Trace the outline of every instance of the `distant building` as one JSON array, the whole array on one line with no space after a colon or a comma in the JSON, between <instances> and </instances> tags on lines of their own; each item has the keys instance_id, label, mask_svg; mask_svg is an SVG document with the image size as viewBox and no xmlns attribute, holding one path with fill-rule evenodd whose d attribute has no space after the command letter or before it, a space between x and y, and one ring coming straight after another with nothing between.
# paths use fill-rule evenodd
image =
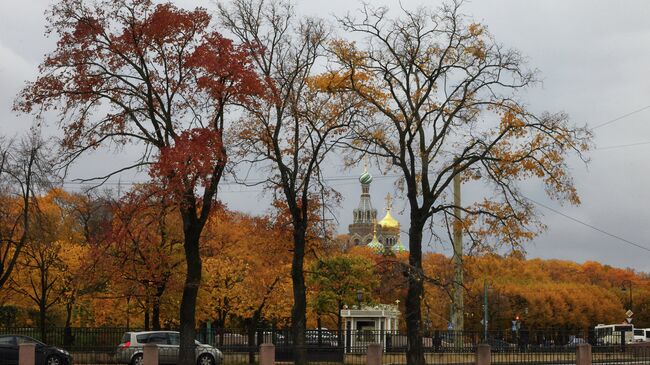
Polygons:
<instances>
[{"instance_id":1,"label":"distant building","mask_svg":"<svg viewBox=\"0 0 650 365\"><path fill-rule=\"evenodd\" d=\"M370 188L373 178L366 168L359 178L361 186L361 194L358 206L353 212L353 223L349 225L349 237L348 246L366 245L380 252L385 253L404 251L404 247L400 242L400 225L398 221L392 217L390 210L392 200L389 193L386 199L386 215L377 223L377 210L373 208L371 201Z\"/></svg>"}]
</instances>

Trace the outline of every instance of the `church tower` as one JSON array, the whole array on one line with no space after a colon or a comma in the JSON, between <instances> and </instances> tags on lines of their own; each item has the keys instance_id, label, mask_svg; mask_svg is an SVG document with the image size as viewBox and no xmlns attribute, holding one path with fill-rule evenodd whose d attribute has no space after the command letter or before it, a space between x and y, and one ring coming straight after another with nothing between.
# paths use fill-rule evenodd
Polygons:
<instances>
[{"instance_id":1,"label":"church tower","mask_svg":"<svg viewBox=\"0 0 650 365\"><path fill-rule=\"evenodd\" d=\"M386 214L383 219L378 223L381 228L382 236L381 242L383 245L383 251L386 253L395 253L405 251L404 247L400 241L400 223L391 215L392 203L392 198L389 193L386 198Z\"/></svg>"},{"instance_id":2,"label":"church tower","mask_svg":"<svg viewBox=\"0 0 650 365\"><path fill-rule=\"evenodd\" d=\"M359 181L361 185L361 193L359 205L353 212L353 223L349 225L349 245L366 245L372 241L374 229L374 222L376 222L377 214L377 210L372 207L370 195L369 191L372 180L372 175L368 172L366 167L359 178Z\"/></svg>"}]
</instances>

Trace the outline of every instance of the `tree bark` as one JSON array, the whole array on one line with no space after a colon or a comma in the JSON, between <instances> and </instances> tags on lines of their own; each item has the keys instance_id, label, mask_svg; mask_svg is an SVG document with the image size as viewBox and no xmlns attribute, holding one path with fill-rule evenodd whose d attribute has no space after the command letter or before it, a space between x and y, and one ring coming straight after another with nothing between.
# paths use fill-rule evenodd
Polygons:
<instances>
[{"instance_id":1,"label":"tree bark","mask_svg":"<svg viewBox=\"0 0 650 365\"><path fill-rule=\"evenodd\" d=\"M291 273L293 288L293 293L294 303L292 309L292 334L294 357L294 365L307 365L307 352L305 347L306 317L306 288L303 269L305 250L305 231L304 227L294 226L294 249Z\"/></svg>"},{"instance_id":2,"label":"tree bark","mask_svg":"<svg viewBox=\"0 0 650 365\"><path fill-rule=\"evenodd\" d=\"M253 365L256 363L255 355L258 351L257 346L261 345L261 342L256 344L256 334L260 318L260 313L256 311L252 317L247 321L248 326L247 330L248 352L248 364Z\"/></svg>"},{"instance_id":3,"label":"tree bark","mask_svg":"<svg viewBox=\"0 0 650 365\"><path fill-rule=\"evenodd\" d=\"M40 275L41 277L41 295L39 305L39 324L41 335L41 341L47 344L46 322L47 300L47 284L47 273L45 268L42 265L40 269L41 271Z\"/></svg>"},{"instance_id":4,"label":"tree bark","mask_svg":"<svg viewBox=\"0 0 650 365\"><path fill-rule=\"evenodd\" d=\"M163 296L166 286L166 282L157 286L155 295L153 299L152 310L152 330L161 330L160 317L160 307L162 299L162 294Z\"/></svg>"},{"instance_id":5,"label":"tree bark","mask_svg":"<svg viewBox=\"0 0 650 365\"><path fill-rule=\"evenodd\" d=\"M42 301L39 304L39 323L41 339L40 340L45 343L47 343L46 321L46 312L45 303L46 302Z\"/></svg>"},{"instance_id":6,"label":"tree bark","mask_svg":"<svg viewBox=\"0 0 650 365\"><path fill-rule=\"evenodd\" d=\"M340 347L344 346L343 345L343 337L342 326L343 324L341 315L341 311L343 308L343 302L340 300L338 300L337 311L337 345Z\"/></svg>"},{"instance_id":7,"label":"tree bark","mask_svg":"<svg viewBox=\"0 0 650 365\"><path fill-rule=\"evenodd\" d=\"M409 271L407 277L408 287L406 301L405 305L406 311L405 315L407 328L407 365L421 365L425 363L422 344L421 327L421 299L424 292L423 288L422 265L422 241L423 225L416 223L423 220L415 213L411 213L411 225L409 229Z\"/></svg>"},{"instance_id":8,"label":"tree bark","mask_svg":"<svg viewBox=\"0 0 650 365\"><path fill-rule=\"evenodd\" d=\"M144 327L146 331L150 331L150 304L148 292L145 297L145 301L143 306L144 308L143 315L144 313Z\"/></svg>"},{"instance_id":9,"label":"tree bark","mask_svg":"<svg viewBox=\"0 0 650 365\"><path fill-rule=\"evenodd\" d=\"M66 304L66 318L64 330L64 348L69 349L72 344L72 335L71 324L73 305L72 301L68 301Z\"/></svg>"},{"instance_id":10,"label":"tree bark","mask_svg":"<svg viewBox=\"0 0 650 365\"><path fill-rule=\"evenodd\" d=\"M199 242L201 227L196 219L191 223L192 219L187 212L182 212L184 223L184 247L187 267L186 270L186 276L180 308L180 335L181 333L178 365L195 365L194 343L196 335L195 320L196 305L199 286L201 281L201 268L202 264L199 252Z\"/></svg>"}]
</instances>

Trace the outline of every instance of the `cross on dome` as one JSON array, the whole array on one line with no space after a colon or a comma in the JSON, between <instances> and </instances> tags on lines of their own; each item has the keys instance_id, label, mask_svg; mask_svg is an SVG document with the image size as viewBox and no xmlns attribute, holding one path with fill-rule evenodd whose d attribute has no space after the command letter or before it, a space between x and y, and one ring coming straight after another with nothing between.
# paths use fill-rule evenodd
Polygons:
<instances>
[{"instance_id":1,"label":"cross on dome","mask_svg":"<svg viewBox=\"0 0 650 365\"><path fill-rule=\"evenodd\" d=\"M386 209L389 210L392 208L392 198L390 193L388 193L385 199L386 203Z\"/></svg>"}]
</instances>

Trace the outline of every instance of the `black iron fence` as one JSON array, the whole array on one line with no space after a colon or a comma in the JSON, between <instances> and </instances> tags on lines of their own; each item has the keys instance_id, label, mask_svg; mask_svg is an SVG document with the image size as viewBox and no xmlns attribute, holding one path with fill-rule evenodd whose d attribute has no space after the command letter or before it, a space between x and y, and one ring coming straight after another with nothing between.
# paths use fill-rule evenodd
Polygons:
<instances>
[{"instance_id":1,"label":"black iron fence","mask_svg":"<svg viewBox=\"0 0 650 365\"><path fill-rule=\"evenodd\" d=\"M421 338L426 364L472 364L479 344L486 343L491 347L493 364L566 364L575 363L577 345L591 344L594 363L650 363L650 343L640 339L635 340L631 333L624 331L597 332L593 330L531 330L522 328L516 331L491 331L487 333L468 331L426 331ZM142 354L144 345L151 343L158 345L162 358L170 360L177 357L180 339L178 333L168 331L161 335L145 334L138 330L122 328L48 328L44 334L37 328L0 328L0 335L28 336L68 351L73 355L75 364L133 363L134 358ZM384 363L397 364L406 364L407 337L405 332L397 331L349 330L339 331L322 329L306 331L303 347L308 355L308 362L319 363L365 364L368 345L374 343L380 344L384 353ZM297 343L288 330L260 329L251 332L241 329L202 328L197 330L197 342L195 350L213 357L217 363L219 353L225 364L248 364L258 362L259 345L266 343L275 344L276 361L289 361L294 360Z\"/></svg>"}]
</instances>

